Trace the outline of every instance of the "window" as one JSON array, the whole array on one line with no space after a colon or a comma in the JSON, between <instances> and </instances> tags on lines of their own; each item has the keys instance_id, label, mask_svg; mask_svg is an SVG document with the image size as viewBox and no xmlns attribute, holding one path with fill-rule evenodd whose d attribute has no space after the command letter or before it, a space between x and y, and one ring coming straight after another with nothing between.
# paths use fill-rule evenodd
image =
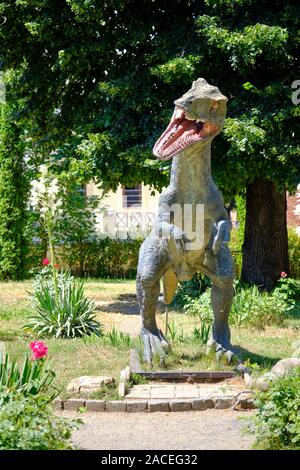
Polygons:
<instances>
[{"instance_id":1,"label":"window","mask_svg":"<svg viewBox=\"0 0 300 470\"><path fill-rule=\"evenodd\" d=\"M123 187L123 207L128 207L126 208L135 207L141 207L142 203L142 187L141 185L137 185L131 188L127 187Z\"/></svg>"},{"instance_id":2,"label":"window","mask_svg":"<svg viewBox=\"0 0 300 470\"><path fill-rule=\"evenodd\" d=\"M86 185L84 184L85 185L80 185L77 187L77 191L85 197L86 197L87 193L86 195Z\"/></svg>"}]
</instances>

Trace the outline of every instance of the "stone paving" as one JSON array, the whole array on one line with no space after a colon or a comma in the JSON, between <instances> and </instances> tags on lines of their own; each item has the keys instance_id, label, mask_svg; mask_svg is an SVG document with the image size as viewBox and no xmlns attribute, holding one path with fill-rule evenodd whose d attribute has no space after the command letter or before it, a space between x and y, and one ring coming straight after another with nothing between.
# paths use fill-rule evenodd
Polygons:
<instances>
[{"instance_id":1,"label":"stone paving","mask_svg":"<svg viewBox=\"0 0 300 470\"><path fill-rule=\"evenodd\" d=\"M192 384L186 383L169 383L151 384L134 385L126 396L126 401L131 399L135 400L139 399L143 400L160 399L172 399L207 398L223 397L234 398L238 396L242 389L241 384L229 384L222 382L217 384L207 383L196 383Z\"/></svg>"}]
</instances>

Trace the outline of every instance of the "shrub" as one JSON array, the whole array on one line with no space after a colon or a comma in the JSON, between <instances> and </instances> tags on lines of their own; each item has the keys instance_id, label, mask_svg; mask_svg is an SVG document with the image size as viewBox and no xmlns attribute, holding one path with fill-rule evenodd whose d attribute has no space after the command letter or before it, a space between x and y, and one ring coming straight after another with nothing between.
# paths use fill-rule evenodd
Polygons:
<instances>
[{"instance_id":1,"label":"shrub","mask_svg":"<svg viewBox=\"0 0 300 470\"><path fill-rule=\"evenodd\" d=\"M53 411L52 407L48 404L48 399L41 395L31 395L25 396L22 392L11 391L3 388L0 392L0 450L63 450L72 449L70 438L73 430L77 429L80 423L79 420L74 421L56 416Z\"/></svg>"},{"instance_id":2,"label":"shrub","mask_svg":"<svg viewBox=\"0 0 300 470\"><path fill-rule=\"evenodd\" d=\"M295 375L280 379L270 384L270 388L267 392L259 394L256 400L258 411L254 419L254 426L251 430L256 436L256 446L263 447L269 449L300 449L300 368Z\"/></svg>"},{"instance_id":3,"label":"shrub","mask_svg":"<svg viewBox=\"0 0 300 470\"><path fill-rule=\"evenodd\" d=\"M26 206L26 182L24 174L24 140L20 138L21 130L16 124L15 111L6 104L1 106L0 119L0 279L21 279L24 275L25 256L27 252L27 244L25 236Z\"/></svg>"},{"instance_id":4,"label":"shrub","mask_svg":"<svg viewBox=\"0 0 300 470\"><path fill-rule=\"evenodd\" d=\"M265 292L261 293L257 286L240 287L237 285L230 314L230 322L234 325L238 326L245 325L251 326L260 329L273 324L282 325L286 316L289 306L280 292L274 292L270 294Z\"/></svg>"},{"instance_id":5,"label":"shrub","mask_svg":"<svg viewBox=\"0 0 300 470\"><path fill-rule=\"evenodd\" d=\"M95 237L81 243L75 242L69 242L65 245L56 246L59 254L60 263L71 271L72 274L83 277L121 278L134 278L136 275L139 249L143 240L142 238L134 239L129 238L127 239L103 239ZM40 264L43 251L42 246L34 245L31 248L30 258L32 262L31 266Z\"/></svg>"},{"instance_id":6,"label":"shrub","mask_svg":"<svg viewBox=\"0 0 300 470\"><path fill-rule=\"evenodd\" d=\"M257 288L253 287L250 288L257 292L253 292L253 301L250 309L244 323L249 325L258 329L264 329L265 326L274 325L282 325L286 317L286 314L289 308L284 299L280 294L275 292L271 294L271 295L265 292L264 293L260 293Z\"/></svg>"},{"instance_id":7,"label":"shrub","mask_svg":"<svg viewBox=\"0 0 300 470\"><path fill-rule=\"evenodd\" d=\"M286 273L282 272L281 277L275 286L275 287L273 291L274 293L275 291L280 294L287 304L292 308L294 307L296 302L300 297L300 286L299 282L298 282L293 279L289 277L287 277Z\"/></svg>"},{"instance_id":8,"label":"shrub","mask_svg":"<svg viewBox=\"0 0 300 470\"><path fill-rule=\"evenodd\" d=\"M142 238L135 239L127 238L129 239L94 238L85 243L80 245L76 244L70 245L66 251L62 246L61 255L61 259L69 266L72 273L86 276L110 278L134 278L136 275L136 270L138 262L138 256L140 247L143 240Z\"/></svg>"},{"instance_id":9,"label":"shrub","mask_svg":"<svg viewBox=\"0 0 300 470\"><path fill-rule=\"evenodd\" d=\"M201 321L210 323L213 319L213 313L211 303L211 289L209 288L198 298L193 299L188 297L185 298L184 312L190 315L199 317Z\"/></svg>"},{"instance_id":10,"label":"shrub","mask_svg":"<svg viewBox=\"0 0 300 470\"><path fill-rule=\"evenodd\" d=\"M235 200L237 213L237 218L238 226L232 229L231 234L231 239L229 245L235 263L235 267L236 277L240 276L242 268L242 249L244 238L245 225L246 211L246 202L244 196L237 196Z\"/></svg>"},{"instance_id":11,"label":"shrub","mask_svg":"<svg viewBox=\"0 0 300 470\"><path fill-rule=\"evenodd\" d=\"M251 326L261 329L268 325L275 324L281 325L285 319L286 313L291 307L286 301L284 296L279 292L275 290L271 294L265 293L260 293L256 286L248 286L243 287L236 285L234 297L229 319L230 323L236 326ZM194 316L199 316L201 321L207 323L213 319L213 314L210 297L211 295L211 289L208 289L199 299L186 299L186 304L184 308L185 312Z\"/></svg>"},{"instance_id":12,"label":"shrub","mask_svg":"<svg viewBox=\"0 0 300 470\"><path fill-rule=\"evenodd\" d=\"M172 302L172 306L176 308L183 308L186 302L187 297L198 298L212 284L208 277L200 273L196 273L190 281L185 281L181 282L177 288L174 298Z\"/></svg>"},{"instance_id":13,"label":"shrub","mask_svg":"<svg viewBox=\"0 0 300 470\"><path fill-rule=\"evenodd\" d=\"M33 306L37 313L37 315L30 317L30 321L24 328L33 330L39 336L44 336L49 335L58 338L74 338L94 334L99 336L101 333L100 323L95 320L95 304L85 296L84 291L83 282L76 279L67 272L61 271L55 279L51 274L47 275L47 266L41 275L37 276L35 283L35 290L32 296Z\"/></svg>"},{"instance_id":14,"label":"shrub","mask_svg":"<svg viewBox=\"0 0 300 470\"><path fill-rule=\"evenodd\" d=\"M288 248L290 265L291 275L293 278L300 279L300 237L297 233L294 228L289 228L288 231Z\"/></svg>"}]
</instances>

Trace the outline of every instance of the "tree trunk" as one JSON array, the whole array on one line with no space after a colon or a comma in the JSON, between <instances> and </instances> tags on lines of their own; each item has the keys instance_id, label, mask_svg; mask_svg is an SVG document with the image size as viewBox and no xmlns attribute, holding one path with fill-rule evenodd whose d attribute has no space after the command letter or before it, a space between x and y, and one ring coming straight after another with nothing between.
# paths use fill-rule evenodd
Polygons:
<instances>
[{"instance_id":1,"label":"tree trunk","mask_svg":"<svg viewBox=\"0 0 300 470\"><path fill-rule=\"evenodd\" d=\"M288 245L286 215L286 193L277 191L276 184L268 180L256 179L252 184L248 185L246 195L246 212L245 235L243 247L243 257L241 279L246 282L256 284L265 290L269 291L273 288L274 284L279 278L282 271L289 273Z\"/></svg>"}]
</instances>

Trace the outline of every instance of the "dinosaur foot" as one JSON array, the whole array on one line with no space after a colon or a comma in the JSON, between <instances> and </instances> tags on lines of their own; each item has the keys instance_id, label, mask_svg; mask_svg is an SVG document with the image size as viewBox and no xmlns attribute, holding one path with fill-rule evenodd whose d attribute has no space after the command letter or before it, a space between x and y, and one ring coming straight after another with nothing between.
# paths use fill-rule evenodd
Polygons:
<instances>
[{"instance_id":1,"label":"dinosaur foot","mask_svg":"<svg viewBox=\"0 0 300 470\"><path fill-rule=\"evenodd\" d=\"M161 331L160 329L154 328L150 330L146 328L142 328L140 335L143 342L144 348L143 357L145 361L150 365L154 356L158 356L161 362L163 362L167 351L171 348L168 342Z\"/></svg>"},{"instance_id":2,"label":"dinosaur foot","mask_svg":"<svg viewBox=\"0 0 300 470\"><path fill-rule=\"evenodd\" d=\"M236 359L236 356L230 343L226 342L225 345L223 342L219 342L213 339L211 339L207 344L207 353L212 353L210 352L215 351L215 356L218 363L223 357L227 363L228 364L229 364L234 360L232 359Z\"/></svg>"}]
</instances>

